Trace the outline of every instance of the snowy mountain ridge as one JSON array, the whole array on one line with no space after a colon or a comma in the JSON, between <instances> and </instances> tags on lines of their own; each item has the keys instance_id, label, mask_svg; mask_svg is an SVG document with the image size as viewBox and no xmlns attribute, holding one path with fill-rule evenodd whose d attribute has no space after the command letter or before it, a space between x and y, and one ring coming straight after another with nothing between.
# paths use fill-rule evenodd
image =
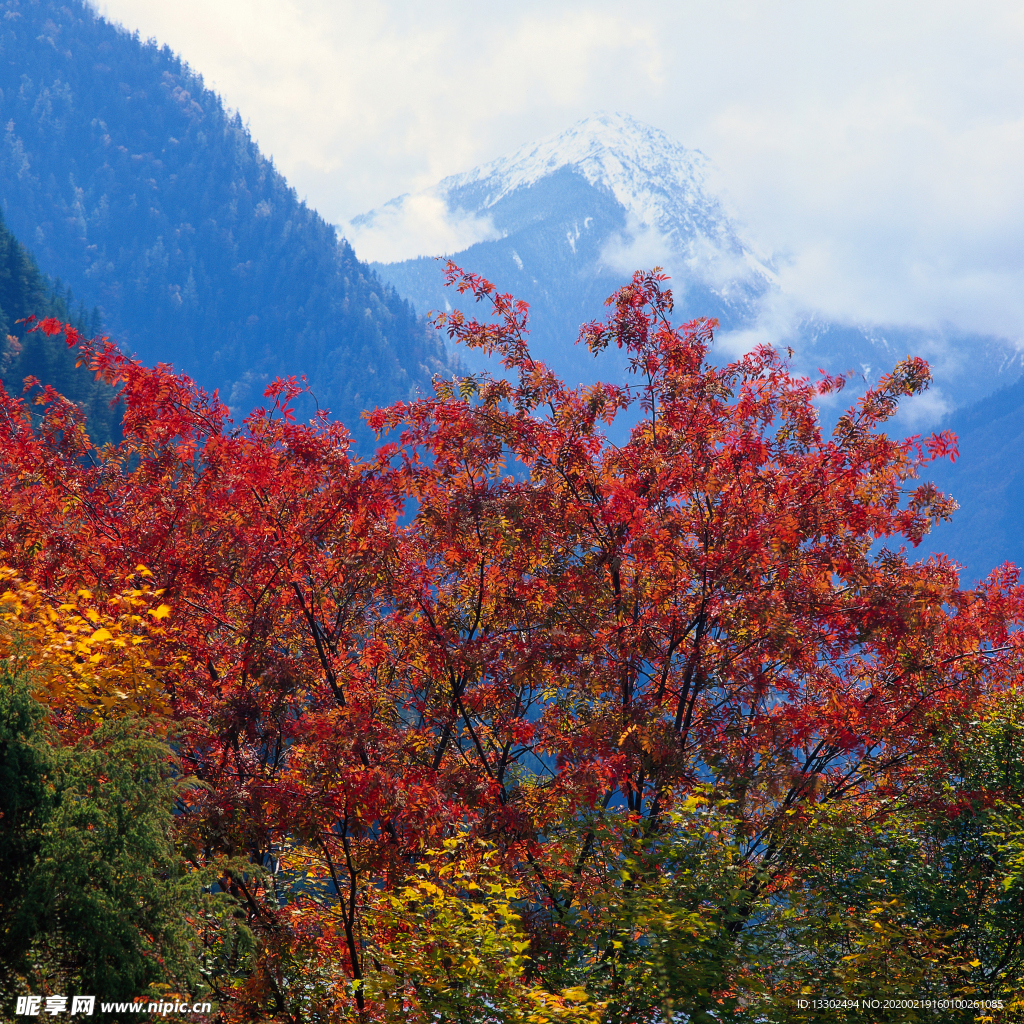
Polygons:
<instances>
[{"instance_id":1,"label":"snowy mountain ridge","mask_svg":"<svg viewBox=\"0 0 1024 1024\"><path fill-rule=\"evenodd\" d=\"M713 253L718 257L738 258L757 274L772 280L773 276L749 244L741 240L710 185L714 167L702 152L684 147L661 130L623 114L600 112L588 117L559 134L521 147L514 153L442 180L429 191L446 201L449 208L459 208L482 214L516 191L530 187L563 168L569 168L593 186L609 192L628 215L633 233L653 228L659 231L672 250L693 264Z\"/></svg>"},{"instance_id":2,"label":"snowy mountain ridge","mask_svg":"<svg viewBox=\"0 0 1024 1024\"><path fill-rule=\"evenodd\" d=\"M624 215L623 229L614 235L614 248L628 250L638 241L646 256L722 283L748 277L756 291L775 280L769 261L739 234L712 185L716 168L700 150L686 148L664 132L620 112L592 114L561 133L520 147L513 153L447 178L420 192L397 197L381 207L353 219L347 232L358 252L364 242L368 259L376 258L372 238L388 232L393 238L408 237L415 250L402 252L397 259L467 248L477 242L507 237L508 225L497 210L560 173L569 173L609 197ZM591 229L586 216L566 233L566 242L572 250L581 232ZM387 255L382 261L395 263L397 255ZM610 266L620 272L613 255Z\"/></svg>"},{"instance_id":3,"label":"snowy mountain ridge","mask_svg":"<svg viewBox=\"0 0 1024 1024\"><path fill-rule=\"evenodd\" d=\"M863 374L865 386L910 351L924 356L931 362L937 385L916 404L917 415L934 420L953 407L970 403L1016 378L1022 357L994 337L957 337L905 325L835 322L787 295L771 261L760 254L728 211L715 165L698 150L685 147L664 132L624 114L597 113L558 134L521 147L515 152L391 201L352 222L364 233L352 238L357 254L366 236L384 237L400 255L376 255L375 269L422 313L459 304L445 287L435 257L444 253L531 304L531 342L539 355L563 376L582 381L597 370L573 345L580 323L604 315L604 300L636 270L661 265L669 275L680 320L706 315L720 320L716 351L720 357L739 355L759 343L794 349L793 368L814 375L818 368Z\"/></svg>"}]
</instances>

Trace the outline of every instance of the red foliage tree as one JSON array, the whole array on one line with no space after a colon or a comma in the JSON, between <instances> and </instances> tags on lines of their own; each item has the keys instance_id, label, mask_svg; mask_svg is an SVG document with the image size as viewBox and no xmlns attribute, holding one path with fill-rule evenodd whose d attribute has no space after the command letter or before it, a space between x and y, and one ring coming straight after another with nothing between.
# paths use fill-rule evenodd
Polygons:
<instances>
[{"instance_id":1,"label":"red foliage tree","mask_svg":"<svg viewBox=\"0 0 1024 1024\"><path fill-rule=\"evenodd\" d=\"M442 314L437 323L459 342L501 357L507 380L485 375L438 383L436 395L369 414L383 444L371 460L358 459L342 426L324 417L299 425L289 408L301 385L277 380L266 392L270 403L235 427L222 404L164 366L150 369L53 323L125 403L124 441L96 450L75 407L48 391L37 423L19 400L0 395L0 558L56 596L83 586L109 594L141 563L175 612L161 641L167 665L168 699L187 731L182 756L210 790L181 820L181 836L197 863L243 854L255 870L225 877L262 944L233 991L238 1014L297 1014L300 1001L385 1014L374 900L404 885L428 851L487 842L520 895L533 982L558 989L579 913L600 901L611 833L636 843L671 831L674 812L696 794L727 808L743 884L725 930L741 935L758 900L789 885L793 834L819 805L863 802L866 814L931 757L936 723L1018 678L1021 592L1009 569L966 593L948 560L911 563L905 549L954 506L917 475L930 459L952 449L952 437L893 439L878 428L930 379L925 362L908 358L823 433L814 399L842 389L843 378L796 379L773 350L763 347L724 367L707 361L714 322L671 325L672 298L660 273L640 274L611 298L608 321L585 326L580 337L595 353L612 343L628 352L634 384L569 388L528 354L525 305L449 264L449 282L493 307L489 322ZM626 444L609 444L603 427L639 411ZM726 971L710 1000L736 989Z\"/></svg>"}]
</instances>

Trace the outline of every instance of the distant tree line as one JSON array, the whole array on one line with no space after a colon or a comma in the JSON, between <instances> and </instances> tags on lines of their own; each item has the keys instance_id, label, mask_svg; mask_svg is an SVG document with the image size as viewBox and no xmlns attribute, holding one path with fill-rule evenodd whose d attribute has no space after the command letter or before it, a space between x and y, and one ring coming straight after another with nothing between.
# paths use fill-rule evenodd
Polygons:
<instances>
[{"instance_id":1,"label":"distant tree line","mask_svg":"<svg viewBox=\"0 0 1024 1024\"><path fill-rule=\"evenodd\" d=\"M85 410L91 435L96 444L118 439L119 410L113 405L114 391L107 383L96 380L86 368L76 366L76 353L68 349L61 335L50 336L40 332L27 333L26 319L53 317L70 323L83 334L91 338L102 333L102 320L98 309L86 310L83 304L75 302L71 289L60 281L52 282L41 273L33 257L10 232L0 214L0 382L9 393L20 394L27 378L34 378L40 383L28 390L30 399L42 386L50 385Z\"/></svg>"}]
</instances>

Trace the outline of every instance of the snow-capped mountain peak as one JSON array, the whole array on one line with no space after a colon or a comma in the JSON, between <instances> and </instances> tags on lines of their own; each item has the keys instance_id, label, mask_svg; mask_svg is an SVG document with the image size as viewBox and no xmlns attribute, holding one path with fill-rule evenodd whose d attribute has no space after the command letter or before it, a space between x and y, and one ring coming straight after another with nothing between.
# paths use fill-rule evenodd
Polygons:
<instances>
[{"instance_id":1,"label":"snow-capped mountain peak","mask_svg":"<svg viewBox=\"0 0 1024 1024\"><path fill-rule=\"evenodd\" d=\"M462 300L445 288L437 262L423 257L450 254L459 265L482 275L530 304L530 349L567 380L588 381L597 372L590 354L574 345L580 323L605 315L604 300L637 270L661 265L670 276L677 318L714 317L720 322L715 351L719 359L737 355L760 343L793 349L796 368L813 376L819 366L838 373L859 366L867 383L909 350L929 357L940 384L917 414L934 418L949 406L948 393L960 403L983 395L1016 374L1017 362L1006 367L1007 347L998 339L974 338L955 344L917 328L835 322L785 291L785 274L776 277L771 261L760 255L722 199L719 171L701 152L683 146L662 131L621 113L597 113L558 133L385 205L354 222L351 238L358 254L378 260L377 271L422 313L457 305Z\"/></svg>"},{"instance_id":2,"label":"snow-capped mountain peak","mask_svg":"<svg viewBox=\"0 0 1024 1024\"><path fill-rule=\"evenodd\" d=\"M703 153L685 147L660 130L621 113L596 113L556 135L523 146L508 155L444 179L426 190L399 197L352 222L350 238L359 256L377 260L378 271L423 313L458 300L446 293L435 261L418 257L450 254L461 265L485 276L531 304L531 344L553 367L575 377L591 372L586 354L561 344L584 321L602 314L604 300L637 270L661 265L669 275L680 314L716 316L722 323L747 324L755 316L758 301L773 285L774 276L728 215L714 185L718 173Z\"/></svg>"},{"instance_id":3,"label":"snow-capped mountain peak","mask_svg":"<svg viewBox=\"0 0 1024 1024\"><path fill-rule=\"evenodd\" d=\"M501 238L509 231L508 208L527 193L566 174L604 196L619 210L625 228L611 242L629 247L638 239L657 237L657 247L665 255L656 262L686 264L690 272L718 279L752 276L767 284L774 278L765 261L739 234L711 183L716 176L712 163L698 150L686 148L664 132L626 114L601 112L591 115L561 133L520 147L516 152L446 178L420 193L398 197L379 209L353 219L348 233L359 253L389 263L409 256L461 251L478 242ZM584 210L567 198L562 208L584 213L579 227L587 220ZM570 232L566 242L575 254L575 236Z\"/></svg>"},{"instance_id":4,"label":"snow-capped mountain peak","mask_svg":"<svg viewBox=\"0 0 1024 1024\"><path fill-rule=\"evenodd\" d=\"M529 188L565 168L580 176L590 185L611 195L624 211L634 231L654 228L680 254L695 258L699 250L741 259L762 277L767 270L740 239L709 182L715 169L701 151L686 148L661 130L621 113L599 112L588 117L559 134L521 147L516 152L441 181L429 191L451 209L464 210L481 216L518 191Z\"/></svg>"},{"instance_id":5,"label":"snow-capped mountain peak","mask_svg":"<svg viewBox=\"0 0 1024 1024\"><path fill-rule=\"evenodd\" d=\"M516 190L528 187L567 166L581 174L590 184L610 190L619 202L643 223L653 224L664 215L663 202L657 201L671 191L691 200L702 198L709 162L700 151L687 149L660 130L640 122L626 114L601 112L590 116L557 135L521 147L514 153L445 179L433 188L438 192L454 196L479 183L487 184L487 192L479 207L488 209Z\"/></svg>"}]
</instances>

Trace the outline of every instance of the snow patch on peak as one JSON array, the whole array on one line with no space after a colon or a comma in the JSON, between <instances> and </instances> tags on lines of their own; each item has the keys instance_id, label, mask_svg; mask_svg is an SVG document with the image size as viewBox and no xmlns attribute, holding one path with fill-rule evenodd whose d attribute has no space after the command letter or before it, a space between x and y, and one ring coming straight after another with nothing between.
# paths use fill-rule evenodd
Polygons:
<instances>
[{"instance_id":1,"label":"snow patch on peak","mask_svg":"<svg viewBox=\"0 0 1024 1024\"><path fill-rule=\"evenodd\" d=\"M438 182L431 190L436 196L443 196L452 209L464 208L461 197L472 194L474 212L484 213L521 188L527 188L565 167L581 175L589 184L608 191L635 222L662 229L677 243L697 228L707 235L709 226L727 219L718 199L708 189L714 166L699 150L689 150L665 132L624 114L599 113L586 118L559 134L521 146L515 153Z\"/></svg>"}]
</instances>

